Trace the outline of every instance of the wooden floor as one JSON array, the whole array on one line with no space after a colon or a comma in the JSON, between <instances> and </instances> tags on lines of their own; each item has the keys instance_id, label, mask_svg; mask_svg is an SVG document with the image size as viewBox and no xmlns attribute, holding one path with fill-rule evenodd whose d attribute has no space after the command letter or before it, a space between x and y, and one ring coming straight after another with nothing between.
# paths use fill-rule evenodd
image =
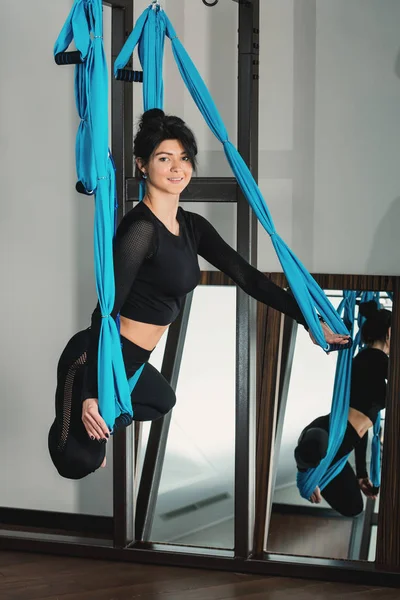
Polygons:
<instances>
[{"instance_id":1,"label":"wooden floor","mask_svg":"<svg viewBox=\"0 0 400 600\"><path fill-rule=\"evenodd\" d=\"M229 600L239 598L243 600L337 600L340 596L341 600L392 600L400 598L400 591L386 588L371 588L340 584L315 582L302 580L255 576L221 572L165 567L160 567L60 557L43 556L31 554L0 552L0 600L204 600Z\"/></svg>"}]
</instances>

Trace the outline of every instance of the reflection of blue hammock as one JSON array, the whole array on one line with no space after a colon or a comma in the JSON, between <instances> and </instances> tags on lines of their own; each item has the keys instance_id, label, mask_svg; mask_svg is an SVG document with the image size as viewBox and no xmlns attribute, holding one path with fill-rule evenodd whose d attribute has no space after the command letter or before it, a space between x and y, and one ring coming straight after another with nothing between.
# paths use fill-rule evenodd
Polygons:
<instances>
[{"instance_id":1,"label":"reflection of blue hammock","mask_svg":"<svg viewBox=\"0 0 400 600\"><path fill-rule=\"evenodd\" d=\"M317 467L297 474L297 484L302 497L309 499L311 495L317 486L322 490L342 471L350 455L345 456L333 465L329 466L337 453L343 440L347 425L350 396L352 362L356 349L362 352L361 335L361 328L365 320L359 313L358 318L358 331L352 348L339 353L336 370L329 430L329 442L326 456ZM371 480L374 486L380 487L380 412L374 425L371 455ZM359 293L350 291L344 291L344 297L338 309L338 314L344 316L344 321L348 326L353 338L354 330L356 299ZM361 302L366 302L374 300L379 304L379 293L365 292L361 294Z\"/></svg>"},{"instance_id":2,"label":"reflection of blue hammock","mask_svg":"<svg viewBox=\"0 0 400 600\"><path fill-rule=\"evenodd\" d=\"M108 149L108 90L107 71L102 39L102 0L76 0L55 46L54 54L64 53L73 38L84 62L76 67L75 88L78 110L82 119L77 138L77 162L78 176L86 189L95 191L95 274L101 313L103 317L100 335L98 369L100 412L111 429L116 419L122 412L132 414L129 390L126 380L117 327L113 319L109 317L113 307L115 293L112 254L112 242L115 218L115 177ZM322 348L328 350L317 315L317 310L335 332L347 334L345 326L319 286L275 230L272 218L259 189L244 161L228 138L228 134L215 105L205 84L177 36L167 16L157 2L153 2L141 15L115 62L115 74L126 65L137 44L143 72L144 110L163 106L163 89L162 68L165 37L170 38L175 59L185 84L209 127L222 144L228 161L243 192L271 239L290 286L314 337Z\"/></svg>"}]
</instances>

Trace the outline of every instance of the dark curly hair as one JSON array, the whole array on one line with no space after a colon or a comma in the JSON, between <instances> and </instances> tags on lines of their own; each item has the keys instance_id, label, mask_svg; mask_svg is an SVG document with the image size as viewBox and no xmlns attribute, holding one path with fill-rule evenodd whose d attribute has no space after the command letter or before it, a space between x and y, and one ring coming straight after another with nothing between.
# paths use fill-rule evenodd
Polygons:
<instances>
[{"instance_id":1,"label":"dark curly hair","mask_svg":"<svg viewBox=\"0 0 400 600\"><path fill-rule=\"evenodd\" d=\"M379 309L375 301L360 303L359 308L360 314L366 318L366 320L361 329L361 341L365 344L370 345L377 341L385 342L387 338L388 332L391 325L391 320L392 312L386 309Z\"/></svg>"},{"instance_id":2,"label":"dark curly hair","mask_svg":"<svg viewBox=\"0 0 400 600\"><path fill-rule=\"evenodd\" d=\"M183 120L176 116L166 115L161 109L151 109L143 113L140 120L138 131L135 137L133 150L135 158L141 158L144 166L146 165L155 149L165 140L176 139L181 143L195 171L196 167L197 143L193 133ZM135 177L140 180L142 177L142 172L136 164Z\"/></svg>"}]
</instances>

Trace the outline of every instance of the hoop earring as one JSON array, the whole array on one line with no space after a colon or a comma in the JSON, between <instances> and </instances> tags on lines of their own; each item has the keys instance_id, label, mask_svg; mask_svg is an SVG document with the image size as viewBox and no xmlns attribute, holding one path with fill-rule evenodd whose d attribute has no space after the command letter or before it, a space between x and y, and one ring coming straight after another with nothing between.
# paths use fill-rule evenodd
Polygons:
<instances>
[{"instance_id":1,"label":"hoop earring","mask_svg":"<svg viewBox=\"0 0 400 600\"><path fill-rule=\"evenodd\" d=\"M142 174L142 178L146 180L147 178L147 174L143 173Z\"/></svg>"}]
</instances>

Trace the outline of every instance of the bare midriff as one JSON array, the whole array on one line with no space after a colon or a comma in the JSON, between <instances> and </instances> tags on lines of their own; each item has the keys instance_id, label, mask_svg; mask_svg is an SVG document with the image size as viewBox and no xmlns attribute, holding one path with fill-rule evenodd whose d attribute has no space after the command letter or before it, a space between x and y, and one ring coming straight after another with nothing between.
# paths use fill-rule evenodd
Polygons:
<instances>
[{"instance_id":1,"label":"bare midriff","mask_svg":"<svg viewBox=\"0 0 400 600\"><path fill-rule=\"evenodd\" d=\"M373 425L372 421L366 415L354 408L349 408L348 420L357 432L360 438L364 436L364 435Z\"/></svg>"},{"instance_id":2,"label":"bare midriff","mask_svg":"<svg viewBox=\"0 0 400 600\"><path fill-rule=\"evenodd\" d=\"M162 326L140 322L130 319L126 317L120 316L120 331L121 335L140 347L144 349L152 351L157 345L164 333L170 325Z\"/></svg>"}]
</instances>

